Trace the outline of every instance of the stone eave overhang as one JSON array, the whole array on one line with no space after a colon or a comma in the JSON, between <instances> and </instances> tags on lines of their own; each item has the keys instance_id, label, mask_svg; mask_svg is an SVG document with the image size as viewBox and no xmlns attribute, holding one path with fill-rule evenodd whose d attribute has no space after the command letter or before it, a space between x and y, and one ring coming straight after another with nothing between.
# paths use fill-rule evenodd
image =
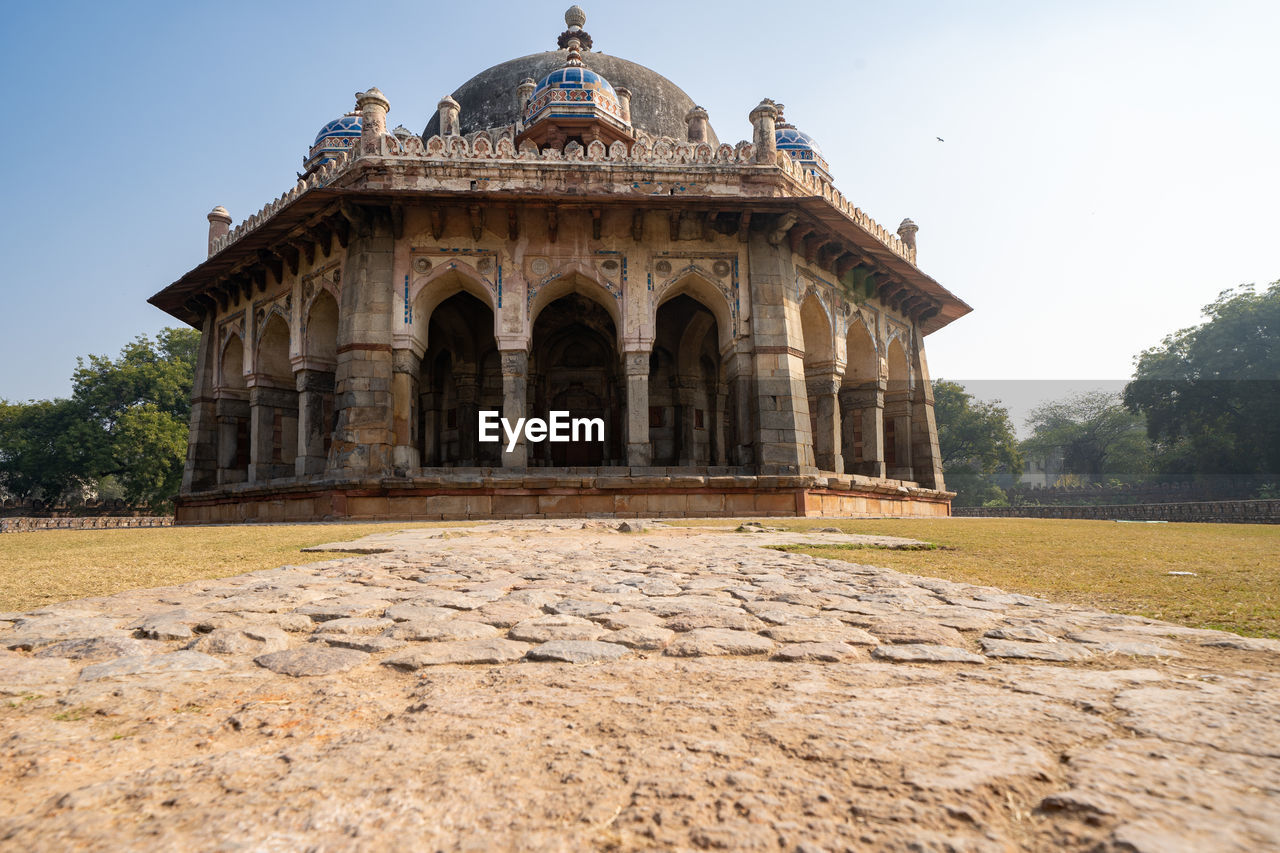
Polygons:
<instances>
[{"instance_id":1,"label":"stone eave overhang","mask_svg":"<svg viewBox=\"0 0 1280 853\"><path fill-rule=\"evenodd\" d=\"M284 262L296 271L300 242L312 241L317 228L325 233L325 249L335 232L345 247L345 226L340 203L391 205L435 201L464 205L513 203L569 209L627 206L639 209L739 213L739 228L764 228L775 245L785 240L810 263L831 271L856 300L874 296L913 317L925 335L937 330L973 310L913 264L915 251L850 205L833 188L791 165L789 156L780 154L777 166L750 164L740 144L735 162L605 161L559 156L510 158L446 155L366 155L338 161L246 221L205 261L147 301L193 327L221 300L215 291L266 289L265 269L272 268L280 280Z\"/></svg>"}]
</instances>

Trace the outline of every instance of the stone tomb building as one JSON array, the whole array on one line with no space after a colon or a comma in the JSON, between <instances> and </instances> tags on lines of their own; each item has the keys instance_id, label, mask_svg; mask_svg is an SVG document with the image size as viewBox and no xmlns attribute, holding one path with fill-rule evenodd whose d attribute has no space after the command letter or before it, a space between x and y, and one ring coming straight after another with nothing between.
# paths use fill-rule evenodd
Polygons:
<instances>
[{"instance_id":1,"label":"stone tomb building","mask_svg":"<svg viewBox=\"0 0 1280 853\"><path fill-rule=\"evenodd\" d=\"M421 136L385 124L390 102L377 88L357 95L356 110L323 126L293 187L236 227L221 206L209 214L208 259L150 299L153 304L202 331L185 476L176 514L179 523L363 518L774 515L948 514L923 338L971 310L916 266L916 226L908 219L892 234L838 192L816 142L783 119L782 106L766 99L750 112L751 141L721 144L705 112L674 84L641 65L593 52L581 9L573 7L556 50L508 61L482 72L443 100ZM562 410L605 422L604 441L481 443L477 421L481 410L499 410L510 420Z\"/></svg>"}]
</instances>

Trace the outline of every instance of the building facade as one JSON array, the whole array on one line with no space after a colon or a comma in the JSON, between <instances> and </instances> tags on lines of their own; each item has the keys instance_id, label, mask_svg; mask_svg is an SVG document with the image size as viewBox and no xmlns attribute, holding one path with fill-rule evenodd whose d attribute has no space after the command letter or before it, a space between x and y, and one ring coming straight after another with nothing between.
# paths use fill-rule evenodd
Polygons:
<instances>
[{"instance_id":1,"label":"building facade","mask_svg":"<svg viewBox=\"0 0 1280 853\"><path fill-rule=\"evenodd\" d=\"M150 300L202 332L179 523L344 518L769 515L946 515L948 511L923 338L971 309L916 267L916 226L906 219L894 234L851 205L836 188L817 143L784 119L781 106L767 99L749 113L751 141L721 144L702 109L674 84L643 66L592 52L581 9L573 7L555 50L512 60L483 72L440 101L423 134L387 129L388 99L376 88L357 95L356 110L322 127L293 188L236 227L223 207L209 213L209 258ZM480 413L498 411L511 422L562 411L603 422L603 435L588 441L481 441Z\"/></svg>"}]
</instances>

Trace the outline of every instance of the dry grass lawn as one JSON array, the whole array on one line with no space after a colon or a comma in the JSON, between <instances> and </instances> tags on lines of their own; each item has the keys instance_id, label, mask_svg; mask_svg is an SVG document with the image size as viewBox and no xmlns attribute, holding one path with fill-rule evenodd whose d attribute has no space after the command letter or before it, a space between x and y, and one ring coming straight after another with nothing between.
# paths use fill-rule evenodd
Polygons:
<instances>
[{"instance_id":1,"label":"dry grass lawn","mask_svg":"<svg viewBox=\"0 0 1280 853\"><path fill-rule=\"evenodd\" d=\"M0 611L25 611L65 600L113 594L128 589L175 585L201 579L225 577L290 564L301 564L331 559L336 555L321 553L300 554L299 549L329 542L350 540L372 533L427 526L421 523L269 525L46 531L4 534L0 539Z\"/></svg>"},{"instance_id":2,"label":"dry grass lawn","mask_svg":"<svg viewBox=\"0 0 1280 853\"><path fill-rule=\"evenodd\" d=\"M1133 524L1102 521L1023 519L768 519L765 525L795 530L837 527L846 532L910 537L945 547L937 550L904 551L805 547L798 550L817 556L887 567L900 571L978 584L1198 627L1223 629L1251 636L1280 637L1280 527L1264 525L1196 524ZM1196 572L1195 577L1170 575L1171 571ZM690 526L721 523L689 521Z\"/></svg>"}]
</instances>

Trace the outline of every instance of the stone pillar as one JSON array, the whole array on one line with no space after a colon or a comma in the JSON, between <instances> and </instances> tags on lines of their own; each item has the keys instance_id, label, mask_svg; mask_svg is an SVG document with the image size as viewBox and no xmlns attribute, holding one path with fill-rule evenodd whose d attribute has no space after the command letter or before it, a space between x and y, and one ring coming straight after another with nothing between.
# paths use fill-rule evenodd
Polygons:
<instances>
[{"instance_id":1,"label":"stone pillar","mask_svg":"<svg viewBox=\"0 0 1280 853\"><path fill-rule=\"evenodd\" d=\"M213 208L207 216L209 225L208 234L208 254L211 258L215 253L214 244L216 240L226 237L230 230L232 219L228 211L220 205Z\"/></svg>"},{"instance_id":2,"label":"stone pillar","mask_svg":"<svg viewBox=\"0 0 1280 853\"><path fill-rule=\"evenodd\" d=\"M898 235L906 246L914 253L916 249L916 235L919 229L917 225L909 218L905 218L900 224L897 230Z\"/></svg>"},{"instance_id":3,"label":"stone pillar","mask_svg":"<svg viewBox=\"0 0 1280 853\"><path fill-rule=\"evenodd\" d=\"M457 393L457 422L459 446L459 458L458 463L461 467L478 465L478 425L479 375L476 370L466 370L455 364L454 374Z\"/></svg>"},{"instance_id":4,"label":"stone pillar","mask_svg":"<svg viewBox=\"0 0 1280 853\"><path fill-rule=\"evenodd\" d=\"M676 464L683 467L694 467L697 463L697 450L695 413L697 392L696 379L686 376L678 376L674 394L676 406L676 427L678 431L679 451Z\"/></svg>"},{"instance_id":5,"label":"stone pillar","mask_svg":"<svg viewBox=\"0 0 1280 853\"><path fill-rule=\"evenodd\" d=\"M528 354L526 349L500 351L503 383L503 416L514 426L516 419L528 416L527 390L527 376ZM506 434L502 431L502 463L504 468L527 468L527 448L522 432L514 448L508 452Z\"/></svg>"},{"instance_id":6,"label":"stone pillar","mask_svg":"<svg viewBox=\"0 0 1280 853\"><path fill-rule=\"evenodd\" d=\"M438 102L438 111L440 118L440 134L443 137L460 135L460 104L450 96L447 95Z\"/></svg>"},{"instance_id":7,"label":"stone pillar","mask_svg":"<svg viewBox=\"0 0 1280 853\"><path fill-rule=\"evenodd\" d=\"M434 391L429 390L420 394L419 399L420 423L420 464L424 467L434 467L440 464L438 443L439 429L439 419L437 395Z\"/></svg>"},{"instance_id":8,"label":"stone pillar","mask_svg":"<svg viewBox=\"0 0 1280 853\"><path fill-rule=\"evenodd\" d=\"M333 414L334 376L332 371L312 369L302 369L294 372L298 397L298 454L295 460L295 473L298 478L321 476L325 471L327 456L326 442L331 434Z\"/></svg>"},{"instance_id":9,"label":"stone pillar","mask_svg":"<svg viewBox=\"0 0 1280 853\"><path fill-rule=\"evenodd\" d=\"M393 462L392 387L393 240L390 213L384 208L351 208L343 208L352 221L352 233L343 270L335 382L337 421L328 461L328 472L335 477L380 477L391 473Z\"/></svg>"},{"instance_id":10,"label":"stone pillar","mask_svg":"<svg viewBox=\"0 0 1280 853\"><path fill-rule=\"evenodd\" d=\"M419 449L416 441L418 384L421 362L420 358L412 349L399 349L392 352L392 397L393 467L398 474L407 475L408 471L420 467Z\"/></svg>"},{"instance_id":11,"label":"stone pillar","mask_svg":"<svg viewBox=\"0 0 1280 853\"><path fill-rule=\"evenodd\" d=\"M524 78L518 85L516 90L518 107L517 114L518 118L516 131L518 133L523 130L524 113L527 107L533 93L536 89L536 82L531 78ZM441 128L443 131L443 114L442 112Z\"/></svg>"},{"instance_id":12,"label":"stone pillar","mask_svg":"<svg viewBox=\"0 0 1280 853\"><path fill-rule=\"evenodd\" d=\"M250 426L250 451L249 482L258 483L293 474L297 449L298 427L297 397L293 390L255 384L249 392ZM275 452L277 435L280 442L279 453Z\"/></svg>"},{"instance_id":13,"label":"stone pillar","mask_svg":"<svg viewBox=\"0 0 1280 853\"><path fill-rule=\"evenodd\" d=\"M702 143L708 141L708 112L700 106L693 106L685 116L687 127L687 140L692 143Z\"/></svg>"},{"instance_id":14,"label":"stone pillar","mask_svg":"<svg viewBox=\"0 0 1280 853\"><path fill-rule=\"evenodd\" d=\"M250 411L249 401L243 396L223 396L217 400L215 407L218 429L218 458L217 481L219 485L243 482L247 479L248 458L240 459L241 434L248 435ZM247 392L235 392L242 395Z\"/></svg>"},{"instance_id":15,"label":"stone pillar","mask_svg":"<svg viewBox=\"0 0 1280 853\"><path fill-rule=\"evenodd\" d=\"M711 416L712 460L711 464L722 467L730 464L727 447L727 434L725 419L729 397L725 390L725 386L720 384L715 395L714 410Z\"/></svg>"},{"instance_id":16,"label":"stone pillar","mask_svg":"<svg viewBox=\"0 0 1280 853\"><path fill-rule=\"evenodd\" d=\"M785 243L773 246L762 232L753 232L748 243L752 315L752 336L755 346L755 401L758 414L757 457L760 474L798 474L816 471L813 460L803 355L803 340L797 306L786 298L787 288L795 283L795 274L790 252Z\"/></svg>"},{"instance_id":17,"label":"stone pillar","mask_svg":"<svg viewBox=\"0 0 1280 853\"><path fill-rule=\"evenodd\" d=\"M189 424L189 441L181 488L183 494L206 490L216 485L218 462L218 425L213 384L216 355L215 325L213 311L204 316L197 358Z\"/></svg>"},{"instance_id":18,"label":"stone pillar","mask_svg":"<svg viewBox=\"0 0 1280 853\"><path fill-rule=\"evenodd\" d=\"M619 86L615 90L623 120L630 125L631 121L630 104L632 94L630 90L625 87Z\"/></svg>"},{"instance_id":19,"label":"stone pillar","mask_svg":"<svg viewBox=\"0 0 1280 853\"><path fill-rule=\"evenodd\" d=\"M730 410L728 414L733 430L726 430L728 464L739 466L750 466L757 463L755 455L757 427L755 423L754 356L749 350L735 350L727 356L726 375ZM734 345L746 348L745 342Z\"/></svg>"},{"instance_id":20,"label":"stone pillar","mask_svg":"<svg viewBox=\"0 0 1280 853\"><path fill-rule=\"evenodd\" d=\"M905 480L912 480L914 476L911 457L912 443L912 406L909 389L900 387L896 382L891 384L885 395L884 414L886 445L892 435L892 446L886 446L886 476L892 479Z\"/></svg>"},{"instance_id":21,"label":"stone pillar","mask_svg":"<svg viewBox=\"0 0 1280 853\"><path fill-rule=\"evenodd\" d=\"M838 393L842 412L843 459L848 472L883 479L886 475L884 448L884 414L885 384L882 380L855 387L845 388ZM856 445L859 436L861 447Z\"/></svg>"},{"instance_id":22,"label":"stone pillar","mask_svg":"<svg viewBox=\"0 0 1280 853\"><path fill-rule=\"evenodd\" d=\"M807 388L810 400L814 403L811 413L811 425L813 436L815 464L822 472L844 473L845 467L842 450L842 437L840 403L838 398L841 376L836 370L829 370L807 377Z\"/></svg>"},{"instance_id":23,"label":"stone pillar","mask_svg":"<svg viewBox=\"0 0 1280 853\"><path fill-rule=\"evenodd\" d=\"M631 467L648 467L652 465L652 447L649 440L649 366L650 352L646 350L630 350L624 353L624 366L626 378L626 430L627 464Z\"/></svg>"},{"instance_id":24,"label":"stone pillar","mask_svg":"<svg viewBox=\"0 0 1280 853\"><path fill-rule=\"evenodd\" d=\"M917 328L914 333L917 366L916 383L912 398L911 413L911 436L913 479L926 488L945 490L945 486L937 430L933 392L924 353L923 336Z\"/></svg>"},{"instance_id":25,"label":"stone pillar","mask_svg":"<svg viewBox=\"0 0 1280 853\"><path fill-rule=\"evenodd\" d=\"M378 88L374 87L365 92L357 93L357 110L361 115L362 126L358 153L375 155L381 152L382 139L386 132L386 115L389 111L389 103Z\"/></svg>"},{"instance_id":26,"label":"stone pillar","mask_svg":"<svg viewBox=\"0 0 1280 853\"><path fill-rule=\"evenodd\" d=\"M755 163L761 165L776 165L777 150L775 132L776 128L777 108L773 101L765 98L749 115L753 126L753 143L755 150Z\"/></svg>"}]
</instances>

